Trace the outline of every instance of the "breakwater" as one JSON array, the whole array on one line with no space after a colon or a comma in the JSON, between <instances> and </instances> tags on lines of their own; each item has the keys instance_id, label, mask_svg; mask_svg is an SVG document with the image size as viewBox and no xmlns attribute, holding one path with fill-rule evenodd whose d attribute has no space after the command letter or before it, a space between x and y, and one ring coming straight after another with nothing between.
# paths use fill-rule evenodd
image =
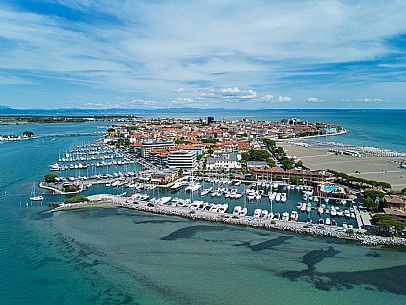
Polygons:
<instances>
[{"instance_id":1,"label":"breakwater","mask_svg":"<svg viewBox=\"0 0 406 305\"><path fill-rule=\"evenodd\" d=\"M106 194L107 195L99 195L89 196L90 202L70 204L62 204L58 207L51 210L53 212L88 208L107 207L121 207L151 213L158 214L171 215L196 220L251 227L272 230L292 231L296 233L337 238L355 241L364 245L375 246L381 245L392 246L406 246L406 239L397 237L387 237L372 235L367 235L361 230L343 230L342 228L302 223L304 222L286 221L262 218L254 218L250 216L242 216L236 217L227 213L219 213L200 210L193 210L187 207L175 207L164 205L150 204L144 201L134 201L129 198Z\"/></svg>"}]
</instances>

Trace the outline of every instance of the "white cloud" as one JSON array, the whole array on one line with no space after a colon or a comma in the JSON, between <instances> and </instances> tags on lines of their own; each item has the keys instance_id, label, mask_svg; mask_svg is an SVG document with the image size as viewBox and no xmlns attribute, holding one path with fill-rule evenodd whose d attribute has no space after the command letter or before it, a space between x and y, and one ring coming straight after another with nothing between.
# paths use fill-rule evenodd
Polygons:
<instances>
[{"instance_id":1,"label":"white cloud","mask_svg":"<svg viewBox=\"0 0 406 305\"><path fill-rule=\"evenodd\" d=\"M307 100L305 101L310 102L317 102L320 100L316 97L309 97L305 99Z\"/></svg>"},{"instance_id":2,"label":"white cloud","mask_svg":"<svg viewBox=\"0 0 406 305\"><path fill-rule=\"evenodd\" d=\"M288 96L279 96L278 98L278 102L291 102L292 100L292 98Z\"/></svg>"},{"instance_id":3,"label":"white cloud","mask_svg":"<svg viewBox=\"0 0 406 305\"><path fill-rule=\"evenodd\" d=\"M185 92L185 89L183 88L178 88L178 89L174 91L177 93L181 93Z\"/></svg>"},{"instance_id":4,"label":"white cloud","mask_svg":"<svg viewBox=\"0 0 406 305\"><path fill-rule=\"evenodd\" d=\"M274 96L269 94L264 96L260 99L267 101L273 101L274 97Z\"/></svg>"},{"instance_id":5,"label":"white cloud","mask_svg":"<svg viewBox=\"0 0 406 305\"><path fill-rule=\"evenodd\" d=\"M219 91L221 91L221 93L230 94L236 94L240 93L240 89L237 87L230 88L232 87L228 88L223 88Z\"/></svg>"},{"instance_id":6,"label":"white cloud","mask_svg":"<svg viewBox=\"0 0 406 305\"><path fill-rule=\"evenodd\" d=\"M243 95L239 96L239 98L244 99L252 99L256 98L257 94L254 90L250 89L248 90L243 92Z\"/></svg>"},{"instance_id":7,"label":"white cloud","mask_svg":"<svg viewBox=\"0 0 406 305\"><path fill-rule=\"evenodd\" d=\"M184 97L186 98L177 98L176 101L181 102L193 102L193 99L188 97Z\"/></svg>"}]
</instances>

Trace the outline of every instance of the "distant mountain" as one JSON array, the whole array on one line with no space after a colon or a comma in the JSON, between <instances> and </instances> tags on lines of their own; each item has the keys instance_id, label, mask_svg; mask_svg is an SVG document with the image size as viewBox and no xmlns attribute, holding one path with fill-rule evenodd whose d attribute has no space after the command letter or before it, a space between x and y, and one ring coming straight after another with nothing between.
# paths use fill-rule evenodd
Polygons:
<instances>
[{"instance_id":1,"label":"distant mountain","mask_svg":"<svg viewBox=\"0 0 406 305\"><path fill-rule=\"evenodd\" d=\"M220 108L203 109L199 108L173 108L151 109L125 109L121 108L101 109L91 109L71 108L49 109L17 109L0 105L0 115L21 115L44 116L100 116L123 115L132 115L137 116L137 115L160 114L192 114L199 113L207 115L214 114L221 112L231 112L248 111L246 110L231 110Z\"/></svg>"}]
</instances>

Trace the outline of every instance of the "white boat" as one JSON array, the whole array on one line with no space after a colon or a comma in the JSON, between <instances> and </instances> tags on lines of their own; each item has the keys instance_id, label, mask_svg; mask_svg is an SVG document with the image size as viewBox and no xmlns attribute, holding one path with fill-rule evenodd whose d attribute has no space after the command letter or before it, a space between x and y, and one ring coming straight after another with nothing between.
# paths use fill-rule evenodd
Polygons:
<instances>
[{"instance_id":1,"label":"white boat","mask_svg":"<svg viewBox=\"0 0 406 305\"><path fill-rule=\"evenodd\" d=\"M194 192L198 190L198 189L202 187L202 185L197 183L192 183L194 184L190 184L187 188L186 186L185 191Z\"/></svg>"},{"instance_id":2,"label":"white boat","mask_svg":"<svg viewBox=\"0 0 406 305\"><path fill-rule=\"evenodd\" d=\"M330 218L326 218L325 221L326 226L327 225L331 225L331 221Z\"/></svg>"},{"instance_id":3,"label":"white boat","mask_svg":"<svg viewBox=\"0 0 406 305\"><path fill-rule=\"evenodd\" d=\"M282 201L281 200L281 193L277 193L276 198L275 196L275 201L278 202Z\"/></svg>"},{"instance_id":4,"label":"white boat","mask_svg":"<svg viewBox=\"0 0 406 305\"><path fill-rule=\"evenodd\" d=\"M282 220L285 221L289 221L289 213L288 212L284 212L282 215Z\"/></svg>"},{"instance_id":5,"label":"white boat","mask_svg":"<svg viewBox=\"0 0 406 305\"><path fill-rule=\"evenodd\" d=\"M56 163L52 165L50 165L50 167L51 171L60 171L62 170L62 166L57 163Z\"/></svg>"},{"instance_id":6,"label":"white boat","mask_svg":"<svg viewBox=\"0 0 406 305\"><path fill-rule=\"evenodd\" d=\"M345 217L350 218L351 215L349 210L347 209L345 209L344 214Z\"/></svg>"},{"instance_id":7,"label":"white boat","mask_svg":"<svg viewBox=\"0 0 406 305\"><path fill-rule=\"evenodd\" d=\"M44 199L43 196L36 196L35 187L36 189L35 184L34 182L31 193L30 198L31 201L42 201Z\"/></svg>"},{"instance_id":8,"label":"white boat","mask_svg":"<svg viewBox=\"0 0 406 305\"><path fill-rule=\"evenodd\" d=\"M287 194L286 193L282 193L281 196L281 202L284 203L287 201Z\"/></svg>"},{"instance_id":9,"label":"white boat","mask_svg":"<svg viewBox=\"0 0 406 305\"><path fill-rule=\"evenodd\" d=\"M271 192L273 193L269 194L269 201L272 201L270 202L274 201L277 195L277 193L275 192Z\"/></svg>"},{"instance_id":10,"label":"white boat","mask_svg":"<svg viewBox=\"0 0 406 305\"><path fill-rule=\"evenodd\" d=\"M330 215L333 216L337 216L337 212L335 207L333 206L332 206L330 211Z\"/></svg>"},{"instance_id":11,"label":"white boat","mask_svg":"<svg viewBox=\"0 0 406 305\"><path fill-rule=\"evenodd\" d=\"M242 209L242 207L240 206L235 206L233 211L233 215L238 216L240 213Z\"/></svg>"},{"instance_id":12,"label":"white boat","mask_svg":"<svg viewBox=\"0 0 406 305\"><path fill-rule=\"evenodd\" d=\"M305 212L307 207L306 203L302 203L301 208L300 207L301 212ZM310 208L311 210L311 207Z\"/></svg>"},{"instance_id":13,"label":"white boat","mask_svg":"<svg viewBox=\"0 0 406 305\"><path fill-rule=\"evenodd\" d=\"M201 192L201 196L205 196L206 195L212 191L212 187L205 189Z\"/></svg>"},{"instance_id":14,"label":"white boat","mask_svg":"<svg viewBox=\"0 0 406 305\"><path fill-rule=\"evenodd\" d=\"M248 211L247 208L244 207L243 210L242 208L239 214L241 216L246 216Z\"/></svg>"},{"instance_id":15,"label":"white boat","mask_svg":"<svg viewBox=\"0 0 406 305\"><path fill-rule=\"evenodd\" d=\"M297 211L292 211L290 216L290 220L293 221L298 221L299 216L298 215Z\"/></svg>"},{"instance_id":16,"label":"white boat","mask_svg":"<svg viewBox=\"0 0 406 305\"><path fill-rule=\"evenodd\" d=\"M175 191L180 189L183 185L183 183L181 182L177 182L173 184L170 188L171 191Z\"/></svg>"},{"instance_id":17,"label":"white boat","mask_svg":"<svg viewBox=\"0 0 406 305\"><path fill-rule=\"evenodd\" d=\"M266 210L262 210L261 214L261 218L267 218L268 217L268 213L270 213Z\"/></svg>"},{"instance_id":18,"label":"white boat","mask_svg":"<svg viewBox=\"0 0 406 305\"><path fill-rule=\"evenodd\" d=\"M320 215L324 213L324 209L322 207L318 207L318 210L317 208L319 215L320 213Z\"/></svg>"},{"instance_id":19,"label":"white boat","mask_svg":"<svg viewBox=\"0 0 406 305\"><path fill-rule=\"evenodd\" d=\"M255 209L254 212L253 217L256 218L260 218L262 211L261 209Z\"/></svg>"},{"instance_id":20,"label":"white boat","mask_svg":"<svg viewBox=\"0 0 406 305\"><path fill-rule=\"evenodd\" d=\"M169 202L170 200L171 202L172 197L166 196L164 197L163 197L159 199L158 199L157 203L164 205L165 204Z\"/></svg>"},{"instance_id":21,"label":"white boat","mask_svg":"<svg viewBox=\"0 0 406 305\"><path fill-rule=\"evenodd\" d=\"M255 199L258 200L260 200L262 196L261 194L257 192L255 195Z\"/></svg>"}]
</instances>

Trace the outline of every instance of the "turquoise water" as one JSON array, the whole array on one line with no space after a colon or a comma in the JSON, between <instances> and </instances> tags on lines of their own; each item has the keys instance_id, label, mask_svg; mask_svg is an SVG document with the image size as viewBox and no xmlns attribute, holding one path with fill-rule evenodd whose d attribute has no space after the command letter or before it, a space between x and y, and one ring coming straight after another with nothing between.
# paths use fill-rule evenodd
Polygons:
<instances>
[{"instance_id":1,"label":"turquoise water","mask_svg":"<svg viewBox=\"0 0 406 305\"><path fill-rule=\"evenodd\" d=\"M330 192L331 192L335 191L336 187L337 186L332 185L330 186L326 186L324 187L325 191Z\"/></svg>"},{"instance_id":2,"label":"turquoise water","mask_svg":"<svg viewBox=\"0 0 406 305\"><path fill-rule=\"evenodd\" d=\"M402 249L364 247L354 243L326 238L321 238L201 222L196 222L174 217L154 215L120 209L105 209L47 214L47 208L38 204L25 206L31 190L32 182L40 180L57 157L59 150L90 141L95 137L63 137L52 143L49 138L11 143L0 144L0 304L247 304L389 304L406 304L406 251ZM44 135L66 131L94 131L99 124L87 123L76 125L33 125L28 128ZM47 196L47 201L60 200L59 196ZM26 126L3 127L25 130ZM0 134L5 133L1 125Z\"/></svg>"}]
</instances>

